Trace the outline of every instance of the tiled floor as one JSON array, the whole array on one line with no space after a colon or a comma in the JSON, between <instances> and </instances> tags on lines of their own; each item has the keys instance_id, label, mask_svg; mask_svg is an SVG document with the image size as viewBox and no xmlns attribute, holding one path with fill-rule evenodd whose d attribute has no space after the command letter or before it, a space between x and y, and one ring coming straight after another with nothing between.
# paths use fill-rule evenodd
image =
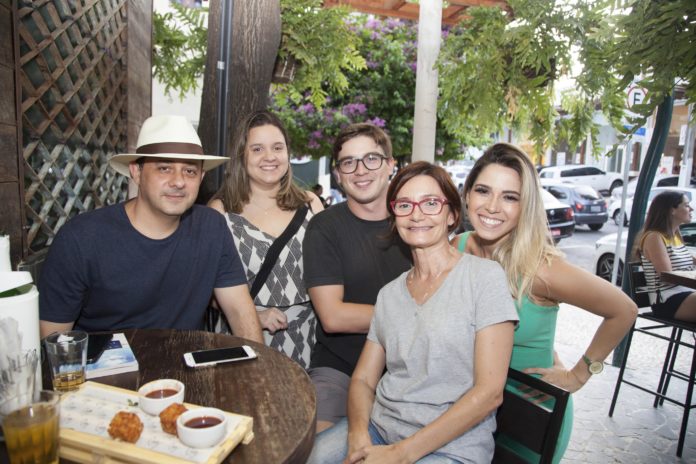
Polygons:
<instances>
[{"instance_id":1,"label":"tiled floor","mask_svg":"<svg viewBox=\"0 0 696 464\"><path fill-rule=\"evenodd\" d=\"M628 385L622 385L613 418L607 416L619 369L607 364L603 373L591 379L581 390L574 394L575 414L574 426L570 445L561 463L631 463L696 463L696 411L691 412L682 458L676 458L677 439L683 412L682 408L668 403L653 409L653 397ZM572 365L586 349L600 320L595 316L563 304L558 323L556 349L566 365ZM651 337L637 335L632 345L626 376L641 380L636 383L656 386L666 343ZM676 398L685 398L686 382L675 380L670 387L670 394L674 390ZM678 366L683 370L690 367L690 351L678 358ZM611 363L611 355L607 361Z\"/></svg>"}]
</instances>

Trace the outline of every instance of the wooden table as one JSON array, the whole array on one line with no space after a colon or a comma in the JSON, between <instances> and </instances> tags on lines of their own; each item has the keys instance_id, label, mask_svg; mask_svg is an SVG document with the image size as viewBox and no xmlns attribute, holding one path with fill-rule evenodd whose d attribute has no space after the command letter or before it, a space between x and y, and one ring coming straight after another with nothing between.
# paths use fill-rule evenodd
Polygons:
<instances>
[{"instance_id":1,"label":"wooden table","mask_svg":"<svg viewBox=\"0 0 696 464\"><path fill-rule=\"evenodd\" d=\"M671 272L664 272L660 273L660 280L666 283L681 285L692 289L696 289L696 271L673 271Z\"/></svg>"},{"instance_id":2,"label":"wooden table","mask_svg":"<svg viewBox=\"0 0 696 464\"><path fill-rule=\"evenodd\" d=\"M199 331L155 330L124 330L139 363L139 371L94 379L98 382L133 390L150 381L162 378L176 378L186 385L186 402L215 407L232 412L253 417L253 429L255 437L249 445L238 445L225 462L251 464L304 463L309 455L314 441L316 418L316 403L315 390L308 376L302 368L283 354L260 344L236 337ZM183 353L196 350L244 345L250 345L258 354L257 360L228 363L206 368L188 368L183 361ZM3 444L0 460L7 457ZM47 371L43 379L50 379Z\"/></svg>"}]
</instances>

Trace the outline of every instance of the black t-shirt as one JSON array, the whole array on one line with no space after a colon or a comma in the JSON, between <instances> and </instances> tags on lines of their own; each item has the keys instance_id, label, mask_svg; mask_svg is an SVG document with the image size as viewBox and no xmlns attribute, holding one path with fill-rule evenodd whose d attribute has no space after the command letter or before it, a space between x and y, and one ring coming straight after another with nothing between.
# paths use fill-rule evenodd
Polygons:
<instances>
[{"instance_id":1,"label":"black t-shirt","mask_svg":"<svg viewBox=\"0 0 696 464\"><path fill-rule=\"evenodd\" d=\"M177 230L168 237L157 241L144 236L133 227L121 203L76 216L62 227L51 246L41 274L39 286L40 319L53 322L75 322L75 327L87 331L119 330L129 328L160 328L199 329L203 327L204 315L214 288L224 288L248 283L231 235L222 215L211 208L195 205L182 216Z\"/></svg>"},{"instance_id":2,"label":"black t-shirt","mask_svg":"<svg viewBox=\"0 0 696 464\"><path fill-rule=\"evenodd\" d=\"M347 203L340 203L318 214L310 222L303 242L304 276L306 288L328 285L344 285L344 302L374 305L381 288L411 267L411 254L409 249L398 237L391 237L389 220L368 221L357 218L349 209ZM327 334L319 323L310 367L332 367L351 376L366 339L366 334Z\"/></svg>"}]
</instances>

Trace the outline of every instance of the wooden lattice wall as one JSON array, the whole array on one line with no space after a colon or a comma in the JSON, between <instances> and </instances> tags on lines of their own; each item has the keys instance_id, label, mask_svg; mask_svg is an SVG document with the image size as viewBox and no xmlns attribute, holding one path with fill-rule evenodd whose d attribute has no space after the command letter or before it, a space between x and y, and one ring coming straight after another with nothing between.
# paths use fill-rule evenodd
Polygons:
<instances>
[{"instance_id":1,"label":"wooden lattice wall","mask_svg":"<svg viewBox=\"0 0 696 464\"><path fill-rule=\"evenodd\" d=\"M151 114L151 70L152 0L0 0L0 141L0 199L8 201L0 218L0 230L11 235L13 264L26 259L49 245L59 228L74 215L125 199L127 180L113 171L106 162L112 154L132 150L142 121Z\"/></svg>"},{"instance_id":2,"label":"wooden lattice wall","mask_svg":"<svg viewBox=\"0 0 696 464\"><path fill-rule=\"evenodd\" d=\"M94 0L86 1L54 0L50 1L20 1L18 6L22 95L21 108L22 116L25 198L25 210L27 222L27 244L30 251L36 251L48 245L58 228L67 220L77 214L122 199L125 195L124 178L116 175L108 166L107 159L113 152L125 151L127 144L126 98L127 92L127 0Z\"/></svg>"}]
</instances>

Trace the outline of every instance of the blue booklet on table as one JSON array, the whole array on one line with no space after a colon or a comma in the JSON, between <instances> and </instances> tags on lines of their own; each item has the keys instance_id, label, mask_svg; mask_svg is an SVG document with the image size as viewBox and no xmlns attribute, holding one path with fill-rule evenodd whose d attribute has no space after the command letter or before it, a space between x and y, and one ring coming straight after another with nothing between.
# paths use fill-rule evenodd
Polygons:
<instances>
[{"instance_id":1,"label":"blue booklet on table","mask_svg":"<svg viewBox=\"0 0 696 464\"><path fill-rule=\"evenodd\" d=\"M122 333L115 333L107 344L101 355L93 362L87 363L85 372L87 380L88 379L128 372L137 371L139 367L137 360L124 334Z\"/></svg>"}]
</instances>

